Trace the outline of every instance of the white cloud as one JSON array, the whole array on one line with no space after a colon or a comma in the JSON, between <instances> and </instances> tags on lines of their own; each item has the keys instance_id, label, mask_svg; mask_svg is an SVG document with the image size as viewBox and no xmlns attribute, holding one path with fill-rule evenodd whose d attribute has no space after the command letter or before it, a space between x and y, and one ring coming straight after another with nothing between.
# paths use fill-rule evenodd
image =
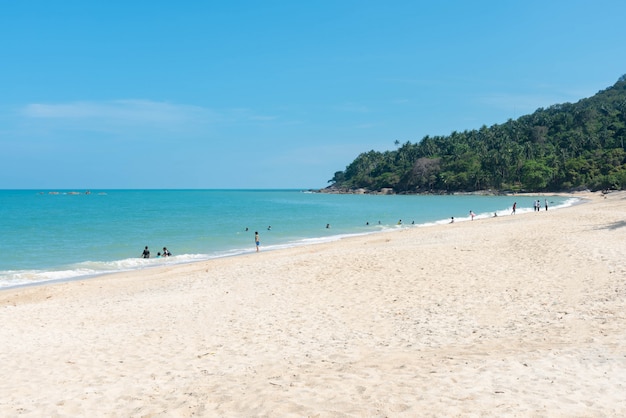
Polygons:
<instances>
[{"instance_id":1,"label":"white cloud","mask_svg":"<svg viewBox=\"0 0 626 418\"><path fill-rule=\"evenodd\" d=\"M26 118L42 120L53 120L57 122L67 122L79 128L85 123L96 129L99 125L108 127L117 126L175 127L187 124L203 124L215 122L218 118L216 114L208 109L197 106L183 105L143 100L117 100L104 102L91 102L87 101L51 104L30 104L21 109L21 114Z\"/></svg>"}]
</instances>

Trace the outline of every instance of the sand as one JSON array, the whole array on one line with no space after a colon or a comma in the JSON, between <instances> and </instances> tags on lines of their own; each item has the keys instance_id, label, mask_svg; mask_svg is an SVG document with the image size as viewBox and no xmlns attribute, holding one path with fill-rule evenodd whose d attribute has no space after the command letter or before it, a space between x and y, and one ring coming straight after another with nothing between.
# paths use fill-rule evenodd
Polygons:
<instances>
[{"instance_id":1,"label":"sand","mask_svg":"<svg viewBox=\"0 0 626 418\"><path fill-rule=\"evenodd\" d=\"M277 251L269 251L181 266L161 268L51 285L0 291L0 417L44 417L363 417L468 416L613 417L626 415L626 191L607 195L584 193L589 202L569 208L405 230Z\"/></svg>"}]
</instances>

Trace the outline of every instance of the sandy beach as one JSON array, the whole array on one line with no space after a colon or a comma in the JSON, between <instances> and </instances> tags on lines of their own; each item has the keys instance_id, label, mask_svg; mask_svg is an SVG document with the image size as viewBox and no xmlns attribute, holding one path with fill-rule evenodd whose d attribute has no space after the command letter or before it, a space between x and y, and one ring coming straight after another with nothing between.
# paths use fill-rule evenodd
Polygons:
<instances>
[{"instance_id":1,"label":"sandy beach","mask_svg":"<svg viewBox=\"0 0 626 418\"><path fill-rule=\"evenodd\" d=\"M626 416L626 192L577 194L589 202L564 209L414 228L277 251L268 251L174 267L166 267L64 283L0 291L0 417L425 417L458 416L607 417Z\"/></svg>"}]
</instances>

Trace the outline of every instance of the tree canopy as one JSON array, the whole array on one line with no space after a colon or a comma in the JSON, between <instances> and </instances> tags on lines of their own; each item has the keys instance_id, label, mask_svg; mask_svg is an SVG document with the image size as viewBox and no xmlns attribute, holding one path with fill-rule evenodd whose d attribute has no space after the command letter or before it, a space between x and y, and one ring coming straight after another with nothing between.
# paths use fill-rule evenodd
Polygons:
<instances>
[{"instance_id":1,"label":"tree canopy","mask_svg":"<svg viewBox=\"0 0 626 418\"><path fill-rule=\"evenodd\" d=\"M492 190L524 191L528 192L615 189L626 189L626 152L624 145L626 134L626 75L622 75L614 85L576 103L557 104L522 117L489 127L483 126L477 130L454 132L447 136L426 136L416 143L396 143L397 149L382 152L372 151L362 153L342 171L338 171L330 181L332 189L347 190L363 188L372 191L390 187L397 193L414 193Z\"/></svg>"}]
</instances>

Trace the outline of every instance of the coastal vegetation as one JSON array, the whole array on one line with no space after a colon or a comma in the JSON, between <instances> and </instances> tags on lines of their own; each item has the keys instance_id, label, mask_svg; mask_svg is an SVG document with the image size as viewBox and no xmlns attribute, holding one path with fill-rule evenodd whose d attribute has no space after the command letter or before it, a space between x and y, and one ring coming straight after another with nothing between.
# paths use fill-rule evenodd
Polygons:
<instances>
[{"instance_id":1,"label":"coastal vegetation","mask_svg":"<svg viewBox=\"0 0 626 418\"><path fill-rule=\"evenodd\" d=\"M470 192L483 190L531 192L618 189L626 189L626 151L624 147L626 136L626 75L622 75L614 85L576 103L555 104L547 108L540 108L533 113L504 123L469 131L453 132L447 136L426 136L416 143L395 141L397 149L381 152L375 151L363 152L342 171L336 172L327 189L337 191L353 191L359 189L370 191L387 190L396 193L435 193Z\"/></svg>"}]
</instances>

